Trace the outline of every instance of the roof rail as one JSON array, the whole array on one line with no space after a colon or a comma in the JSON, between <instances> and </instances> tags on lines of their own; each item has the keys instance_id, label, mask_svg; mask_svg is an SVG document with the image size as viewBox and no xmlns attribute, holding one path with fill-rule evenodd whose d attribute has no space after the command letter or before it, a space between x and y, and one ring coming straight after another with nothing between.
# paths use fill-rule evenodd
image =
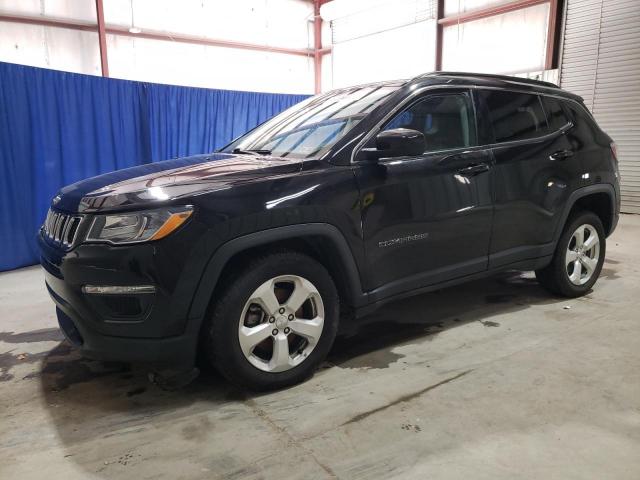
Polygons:
<instances>
[{"instance_id":1,"label":"roof rail","mask_svg":"<svg viewBox=\"0 0 640 480\"><path fill-rule=\"evenodd\" d=\"M462 77L472 77L479 78L496 79L505 81L522 83L558 89L558 85L550 82L520 77L511 76L494 74L463 72L453 72L440 71L436 72L431 72L420 75L415 78L423 78L433 76Z\"/></svg>"}]
</instances>

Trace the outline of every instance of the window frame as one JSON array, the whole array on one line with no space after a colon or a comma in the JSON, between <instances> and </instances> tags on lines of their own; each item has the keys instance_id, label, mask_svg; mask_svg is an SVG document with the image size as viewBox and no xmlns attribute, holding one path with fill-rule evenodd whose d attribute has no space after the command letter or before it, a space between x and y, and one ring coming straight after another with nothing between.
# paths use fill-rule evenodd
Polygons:
<instances>
[{"instance_id":1,"label":"window frame","mask_svg":"<svg viewBox=\"0 0 640 480\"><path fill-rule=\"evenodd\" d=\"M463 95L468 98L473 120L472 125L475 131L474 145L466 147L461 147L439 150L427 151L417 156L411 158L436 155L442 153L449 153L461 151L474 150L480 146L478 140L478 130L479 124L476 103L471 87L463 85L448 86L442 85L431 85L415 91L403 99L389 112L378 122L374 125L353 150L351 157L351 164L356 164L370 161L363 158L359 158L361 150L379 133L381 132L383 127L398 115L430 96L455 95Z\"/></svg>"},{"instance_id":2,"label":"window frame","mask_svg":"<svg viewBox=\"0 0 640 480\"><path fill-rule=\"evenodd\" d=\"M545 109L542 101L538 93L527 93L512 91L507 89L496 91L519 96L533 97L527 100L535 103L536 101L542 115L541 122L535 126L545 128L546 132L540 135L536 135L526 138L519 138L508 140L498 140L496 137L496 130L494 120L492 116L492 111L486 98L482 95L478 95L479 102L483 103L483 111L486 116L487 126L487 130L490 134L491 144L503 144L507 143L532 141L550 134L551 132L547 113Z\"/></svg>"},{"instance_id":3,"label":"window frame","mask_svg":"<svg viewBox=\"0 0 640 480\"><path fill-rule=\"evenodd\" d=\"M461 91L441 91L429 92L416 98L410 102L404 107L400 109L379 127L378 133L382 132L385 127L396 118L430 97L455 96L460 96L466 99L468 103L470 119L469 127L473 129L473 141L471 145L454 147L437 150L428 150L422 153L420 156L435 154L439 152L446 152L460 150L464 150L478 146L478 126L475 103L472 93L469 89L461 89Z\"/></svg>"},{"instance_id":4,"label":"window frame","mask_svg":"<svg viewBox=\"0 0 640 480\"><path fill-rule=\"evenodd\" d=\"M360 156L361 151L374 135L378 133L382 125L386 122L408 103L413 101L421 95L442 90L452 89L462 91L469 91L474 101L474 113L477 135L480 131L480 121L487 122L484 112L479 111L478 106L479 100L477 90L493 90L506 91L552 97L562 102L566 113L568 113L564 102L573 102L580 108L584 108L580 102L572 98L557 94L526 90L517 88L477 85L438 85L427 85L416 89L404 98L392 109L383 116L362 138L351 151L349 165L356 165L368 161ZM474 151L509 146L540 142L565 133L575 126L571 116L567 114L569 122L562 129L550 133L545 136L532 139L519 140L501 143L483 143L479 137L476 146L461 150L468 151Z\"/></svg>"},{"instance_id":5,"label":"window frame","mask_svg":"<svg viewBox=\"0 0 640 480\"><path fill-rule=\"evenodd\" d=\"M498 141L496 140L492 122L490 115L490 109L484 98L479 95L475 97L484 122L488 125L484 129L490 133L489 138L484 139L490 142L484 145L489 148L494 148L506 146L513 146L531 143L537 143L551 139L558 135L563 134L575 125L564 103L566 101L572 101L579 105L575 100L556 95L548 94L540 92L531 92L508 88L495 88L479 86L474 88L477 91L501 91L523 95L535 96L545 117L545 121L548 131L547 133L537 136L529 138L505 141ZM547 97L556 100L560 105L568 122L558 129L551 131L548 113L543 101L542 97Z\"/></svg>"},{"instance_id":6,"label":"window frame","mask_svg":"<svg viewBox=\"0 0 640 480\"><path fill-rule=\"evenodd\" d=\"M569 108L566 104L566 100L558 97L540 95L540 98L545 115L547 118L547 122L550 127L550 120L549 113L545 107L545 102L542 96L547 97L557 102L561 109L567 122L562 126L558 129L551 132L559 131L563 130L568 124L575 125L575 120Z\"/></svg>"}]
</instances>

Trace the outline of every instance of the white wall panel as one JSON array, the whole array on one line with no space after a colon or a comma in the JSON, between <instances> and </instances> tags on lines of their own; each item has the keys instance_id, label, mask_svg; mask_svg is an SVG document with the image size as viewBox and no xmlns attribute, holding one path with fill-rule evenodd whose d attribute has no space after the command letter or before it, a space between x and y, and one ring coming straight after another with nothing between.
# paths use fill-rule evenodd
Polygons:
<instances>
[{"instance_id":1,"label":"white wall panel","mask_svg":"<svg viewBox=\"0 0 640 480\"><path fill-rule=\"evenodd\" d=\"M19 15L32 16L40 15L67 19L94 22L96 17L95 1L91 0L0 0L0 11ZM110 0L105 1L107 4Z\"/></svg>"},{"instance_id":2,"label":"white wall panel","mask_svg":"<svg viewBox=\"0 0 640 480\"><path fill-rule=\"evenodd\" d=\"M107 35L107 47L110 53L109 62L111 77L170 84L223 89L259 91L278 93L293 93L308 94L313 93L314 72L312 58L274 53L167 42L111 35Z\"/></svg>"},{"instance_id":3,"label":"white wall panel","mask_svg":"<svg viewBox=\"0 0 640 480\"><path fill-rule=\"evenodd\" d=\"M349 15L337 18L331 22L332 32L332 42L336 44L370 35L382 33L390 30L416 24L436 17L436 2L432 0L395 0L372 5L368 8Z\"/></svg>"},{"instance_id":4,"label":"white wall panel","mask_svg":"<svg viewBox=\"0 0 640 480\"><path fill-rule=\"evenodd\" d=\"M323 90L376 81L407 78L433 70L435 66L435 36L436 30L435 13L436 0L334 0L322 7L321 12L325 21L330 20L331 27L333 50L331 58L332 68L331 83L323 82Z\"/></svg>"},{"instance_id":5,"label":"white wall panel","mask_svg":"<svg viewBox=\"0 0 640 480\"><path fill-rule=\"evenodd\" d=\"M14 23L0 22L0 61L73 72L96 75L100 74L100 59L97 33L77 31L57 28L32 25L25 25Z\"/></svg>"},{"instance_id":6,"label":"white wall panel","mask_svg":"<svg viewBox=\"0 0 640 480\"><path fill-rule=\"evenodd\" d=\"M443 34L443 70L491 73L516 73L544 70L545 61L549 8L549 4L542 4L495 16L445 27Z\"/></svg>"},{"instance_id":7,"label":"white wall panel","mask_svg":"<svg viewBox=\"0 0 640 480\"><path fill-rule=\"evenodd\" d=\"M435 70L435 50L434 45L436 25L435 20L431 20L375 34L333 45L333 88L381 80L388 80L410 78L419 74Z\"/></svg>"},{"instance_id":8,"label":"white wall panel","mask_svg":"<svg viewBox=\"0 0 640 480\"><path fill-rule=\"evenodd\" d=\"M196 45L183 43L107 35L107 46L110 75L117 78L213 88L289 93L312 94L315 87L312 57ZM302 49L313 47L313 4L304 0L104 0L105 18L107 25L204 37L279 47ZM101 74L97 34L58 28L0 22L0 60L9 62L96 75ZM0 0L0 12L12 14L96 22L95 0Z\"/></svg>"},{"instance_id":9,"label":"white wall panel","mask_svg":"<svg viewBox=\"0 0 640 480\"><path fill-rule=\"evenodd\" d=\"M485 8L507 4L512 2L515 0L445 0L445 16L450 16L459 13L466 13Z\"/></svg>"},{"instance_id":10,"label":"white wall panel","mask_svg":"<svg viewBox=\"0 0 640 480\"><path fill-rule=\"evenodd\" d=\"M130 28L134 22L136 28L224 39L252 43L293 48L306 48L311 45L307 23L314 13L312 3L304 0L235 0L231 1L175 0L104 0L105 21L109 24Z\"/></svg>"}]
</instances>

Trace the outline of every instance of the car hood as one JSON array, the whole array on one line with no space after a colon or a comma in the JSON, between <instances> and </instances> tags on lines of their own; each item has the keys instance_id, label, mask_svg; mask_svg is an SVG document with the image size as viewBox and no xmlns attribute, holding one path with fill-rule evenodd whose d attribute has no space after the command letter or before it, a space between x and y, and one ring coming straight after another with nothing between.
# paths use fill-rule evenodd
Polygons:
<instances>
[{"instance_id":1,"label":"car hood","mask_svg":"<svg viewBox=\"0 0 640 480\"><path fill-rule=\"evenodd\" d=\"M57 209L69 212L86 212L107 210L131 207L145 207L191 195L205 193L228 188L235 185L293 173L301 170L302 161L278 157L262 156L247 154L216 154L198 155L137 166L86 179L63 188L53 200L52 206Z\"/></svg>"}]
</instances>

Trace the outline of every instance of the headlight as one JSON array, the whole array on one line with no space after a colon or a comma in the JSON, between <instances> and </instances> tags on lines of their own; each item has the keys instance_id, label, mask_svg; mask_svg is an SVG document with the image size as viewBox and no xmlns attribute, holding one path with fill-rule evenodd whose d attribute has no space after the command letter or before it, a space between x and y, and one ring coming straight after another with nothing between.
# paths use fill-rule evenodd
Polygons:
<instances>
[{"instance_id":1,"label":"headlight","mask_svg":"<svg viewBox=\"0 0 640 480\"><path fill-rule=\"evenodd\" d=\"M193 207L189 206L116 214L96 215L86 237L86 242L105 242L117 244L136 243L161 239L173 232L189 218L193 212Z\"/></svg>"}]
</instances>

